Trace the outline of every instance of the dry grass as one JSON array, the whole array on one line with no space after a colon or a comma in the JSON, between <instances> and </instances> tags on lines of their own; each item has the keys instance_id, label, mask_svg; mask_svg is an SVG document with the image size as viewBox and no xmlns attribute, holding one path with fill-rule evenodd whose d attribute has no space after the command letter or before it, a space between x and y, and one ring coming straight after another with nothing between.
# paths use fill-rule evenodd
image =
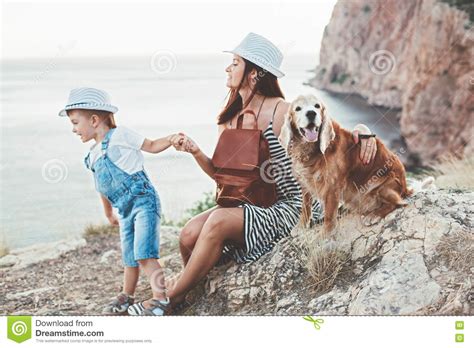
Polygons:
<instances>
[{"instance_id":1,"label":"dry grass","mask_svg":"<svg viewBox=\"0 0 474 348\"><path fill-rule=\"evenodd\" d=\"M300 260L308 271L311 279L311 284L317 292L324 292L332 288L337 278L342 272L345 265L350 261L350 256L338 242L331 240L323 239L312 229L300 230L301 236L301 247Z\"/></svg>"},{"instance_id":2,"label":"dry grass","mask_svg":"<svg viewBox=\"0 0 474 348\"><path fill-rule=\"evenodd\" d=\"M101 235L108 234L118 234L119 232L119 227L117 226L113 226L109 224L97 225L91 225L93 224L86 226L84 233L84 237L88 237Z\"/></svg>"},{"instance_id":3,"label":"dry grass","mask_svg":"<svg viewBox=\"0 0 474 348\"><path fill-rule=\"evenodd\" d=\"M474 234L466 229L459 229L446 236L442 237L439 244L437 245L436 250L441 258L449 268L457 271L461 273L470 274L474 268L474 258L471 256L474 255Z\"/></svg>"},{"instance_id":4,"label":"dry grass","mask_svg":"<svg viewBox=\"0 0 474 348\"><path fill-rule=\"evenodd\" d=\"M0 257L2 257L8 255L10 251L9 250L8 246L2 241L0 243Z\"/></svg>"},{"instance_id":5,"label":"dry grass","mask_svg":"<svg viewBox=\"0 0 474 348\"><path fill-rule=\"evenodd\" d=\"M6 242L3 232L1 233L0 234L0 257L2 257L8 255L10 251Z\"/></svg>"},{"instance_id":6,"label":"dry grass","mask_svg":"<svg viewBox=\"0 0 474 348\"><path fill-rule=\"evenodd\" d=\"M436 186L440 188L474 189L474 156L468 157L461 159L455 158L454 156L444 157L442 161L432 166L433 174L436 178Z\"/></svg>"},{"instance_id":7,"label":"dry grass","mask_svg":"<svg viewBox=\"0 0 474 348\"><path fill-rule=\"evenodd\" d=\"M457 289L448 289L447 294L443 295L436 303L423 307L412 314L425 316L432 315L474 315L473 307L471 305L473 293L472 290L472 282L467 278L463 283L459 284Z\"/></svg>"}]
</instances>

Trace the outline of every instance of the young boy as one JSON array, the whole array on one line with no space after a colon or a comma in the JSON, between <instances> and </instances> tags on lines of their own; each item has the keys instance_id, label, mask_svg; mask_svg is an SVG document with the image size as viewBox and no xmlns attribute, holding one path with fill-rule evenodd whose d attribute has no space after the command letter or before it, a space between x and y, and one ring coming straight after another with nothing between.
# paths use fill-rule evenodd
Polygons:
<instances>
[{"instance_id":1,"label":"young boy","mask_svg":"<svg viewBox=\"0 0 474 348\"><path fill-rule=\"evenodd\" d=\"M109 95L104 91L93 88L79 88L71 90L66 107L58 115L68 117L73 125L73 131L85 143L91 140L95 141L84 161L87 168L91 170L94 176L96 189L100 194L106 216L112 225L120 225L120 237L124 270L123 291L108 305L104 308L103 314L118 315L129 313L131 315L164 315L170 307L164 284L164 276L159 261L159 235L161 208L159 196L143 167L144 160L142 152L158 153L168 148L173 141L182 137L174 134L154 140L147 139L126 127L116 127L114 115L119 109L111 104ZM153 295L152 299L134 304L134 294L139 275L139 266L144 270L151 284ZM118 209L119 218L114 215L112 207Z\"/></svg>"}]
</instances>

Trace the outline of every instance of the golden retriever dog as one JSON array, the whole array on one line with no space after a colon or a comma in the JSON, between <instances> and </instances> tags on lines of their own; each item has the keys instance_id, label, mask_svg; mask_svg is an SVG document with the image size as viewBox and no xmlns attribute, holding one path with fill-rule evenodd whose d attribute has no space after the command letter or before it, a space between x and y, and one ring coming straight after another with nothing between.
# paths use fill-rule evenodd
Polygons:
<instances>
[{"instance_id":1,"label":"golden retriever dog","mask_svg":"<svg viewBox=\"0 0 474 348\"><path fill-rule=\"evenodd\" d=\"M330 119L324 103L315 96L299 96L291 105L283 125L279 140L292 160L294 175L300 183L303 191L303 207L301 215L301 223L307 227L311 217L311 206L313 197L319 199L324 208L323 234L329 235L335 227L338 208L341 201L350 209L362 215L364 224L369 225L375 224L395 209L407 205L403 199L411 194L412 190L407 188L404 166L395 154L388 150L380 140L376 138L377 150L375 159L367 165L363 164L359 157L360 151L360 141L357 145L353 139L351 132L342 128L338 123Z\"/></svg>"}]
</instances>

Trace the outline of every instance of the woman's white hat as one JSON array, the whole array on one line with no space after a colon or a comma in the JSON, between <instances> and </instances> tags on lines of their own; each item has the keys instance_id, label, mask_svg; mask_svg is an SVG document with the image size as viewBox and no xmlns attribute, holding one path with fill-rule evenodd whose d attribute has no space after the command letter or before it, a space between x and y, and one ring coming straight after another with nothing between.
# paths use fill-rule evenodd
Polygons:
<instances>
[{"instance_id":1,"label":"woman's white hat","mask_svg":"<svg viewBox=\"0 0 474 348\"><path fill-rule=\"evenodd\" d=\"M236 54L246 59L278 77L283 77L284 73L279 70L283 59L283 54L275 45L263 36L250 32L234 50L224 51L225 52Z\"/></svg>"},{"instance_id":2,"label":"woman's white hat","mask_svg":"<svg viewBox=\"0 0 474 348\"><path fill-rule=\"evenodd\" d=\"M119 110L117 107L112 105L110 100L110 96L104 91L99 89L91 88L78 88L71 90L68 100L67 105L59 112L59 116L67 116L67 111L74 109L100 110L115 113Z\"/></svg>"}]
</instances>

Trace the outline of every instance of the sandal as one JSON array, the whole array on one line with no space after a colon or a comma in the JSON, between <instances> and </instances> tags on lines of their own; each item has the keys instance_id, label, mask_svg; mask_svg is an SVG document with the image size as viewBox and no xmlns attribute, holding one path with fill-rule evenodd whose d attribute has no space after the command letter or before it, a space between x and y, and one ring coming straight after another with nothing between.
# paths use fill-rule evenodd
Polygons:
<instances>
[{"instance_id":1,"label":"sandal","mask_svg":"<svg viewBox=\"0 0 474 348\"><path fill-rule=\"evenodd\" d=\"M103 309L102 314L107 315L126 315L129 308L134 302L134 298L124 293L120 293L114 300Z\"/></svg>"},{"instance_id":2,"label":"sandal","mask_svg":"<svg viewBox=\"0 0 474 348\"><path fill-rule=\"evenodd\" d=\"M128 308L128 314L132 316L158 316L169 315L171 308L169 298L165 301L154 299L149 300L151 307L145 308L143 302L137 303L133 305Z\"/></svg>"},{"instance_id":3,"label":"sandal","mask_svg":"<svg viewBox=\"0 0 474 348\"><path fill-rule=\"evenodd\" d=\"M170 302L168 297L165 302L161 301L162 300L151 299L150 302L152 306L148 308L147 308L140 314L143 316L162 316L170 314L171 307Z\"/></svg>"}]
</instances>

